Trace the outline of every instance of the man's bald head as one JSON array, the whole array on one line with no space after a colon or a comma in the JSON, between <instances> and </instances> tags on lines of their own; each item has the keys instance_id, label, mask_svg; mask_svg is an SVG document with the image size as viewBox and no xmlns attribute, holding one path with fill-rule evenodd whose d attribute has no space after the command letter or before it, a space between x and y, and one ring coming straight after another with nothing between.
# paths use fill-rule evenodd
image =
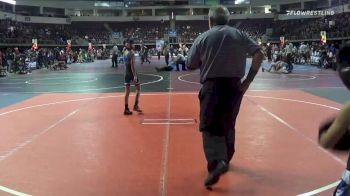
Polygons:
<instances>
[{"instance_id":1,"label":"man's bald head","mask_svg":"<svg viewBox=\"0 0 350 196\"><path fill-rule=\"evenodd\" d=\"M208 16L209 16L209 20L210 26L221 25L225 25L227 24L229 20L229 16L230 14L228 10L225 6L219 5L220 6L215 6L210 8Z\"/></svg>"}]
</instances>

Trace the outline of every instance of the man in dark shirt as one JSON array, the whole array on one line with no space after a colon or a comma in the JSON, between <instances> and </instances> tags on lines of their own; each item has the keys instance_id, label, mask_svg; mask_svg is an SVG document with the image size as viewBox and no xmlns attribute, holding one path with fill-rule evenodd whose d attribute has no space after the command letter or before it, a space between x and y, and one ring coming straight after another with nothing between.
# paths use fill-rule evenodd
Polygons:
<instances>
[{"instance_id":1,"label":"man in dark shirt","mask_svg":"<svg viewBox=\"0 0 350 196\"><path fill-rule=\"evenodd\" d=\"M200 130L202 133L204 150L207 161L207 166L209 174L204 184L209 188L212 185L218 182L220 175L224 173L228 170L228 165L235 151L234 145L235 141L235 123L239 110L242 98L261 66L263 58L263 54L256 42L240 31L227 25L229 20L229 12L227 8L223 6L217 6L209 9L209 25L210 29L197 37L189 52L186 64L189 70L200 69L200 80L202 87L199 94L200 106ZM247 53L253 56L252 65L246 78L241 82L245 74L246 62Z\"/></svg>"}]
</instances>

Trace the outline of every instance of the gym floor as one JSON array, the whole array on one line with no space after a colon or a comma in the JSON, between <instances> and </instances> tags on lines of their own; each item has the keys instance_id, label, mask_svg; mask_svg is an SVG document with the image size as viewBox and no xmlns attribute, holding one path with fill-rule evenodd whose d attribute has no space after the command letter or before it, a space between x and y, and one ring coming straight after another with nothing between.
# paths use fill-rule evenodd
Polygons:
<instances>
[{"instance_id":1,"label":"gym floor","mask_svg":"<svg viewBox=\"0 0 350 196\"><path fill-rule=\"evenodd\" d=\"M203 184L207 174L205 158L202 148L201 134L198 130L199 103L197 97L200 88L199 79L199 71L189 72L155 72L154 66L164 66L164 59L159 60L153 56L151 64L137 65L142 88L140 106L144 111L143 115L136 114L129 116L123 116L124 102L124 67L120 64L118 69L112 68L110 60L98 61L91 63L70 65L70 69L60 71L36 70L30 75L11 75L0 80L0 195L78 195L159 196L236 195L330 195L345 168L347 155L327 151L319 147L317 141L319 124L323 120L338 111L346 101L350 99L350 95L333 70L321 70L315 67L306 65L296 65L293 73L288 75L260 72L244 98L237 121L236 150L230 169L210 191L206 190ZM133 105L134 97L132 93L129 105Z\"/></svg>"}]
</instances>

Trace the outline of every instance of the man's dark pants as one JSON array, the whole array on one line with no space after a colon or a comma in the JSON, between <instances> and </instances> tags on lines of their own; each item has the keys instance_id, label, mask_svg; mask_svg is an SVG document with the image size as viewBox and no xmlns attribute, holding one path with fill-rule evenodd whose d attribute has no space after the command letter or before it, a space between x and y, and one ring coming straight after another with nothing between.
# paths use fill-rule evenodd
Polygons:
<instances>
[{"instance_id":1,"label":"man's dark pants","mask_svg":"<svg viewBox=\"0 0 350 196\"><path fill-rule=\"evenodd\" d=\"M169 65L169 54L167 54L166 53L165 58L166 65Z\"/></svg>"},{"instance_id":2,"label":"man's dark pants","mask_svg":"<svg viewBox=\"0 0 350 196\"><path fill-rule=\"evenodd\" d=\"M112 57L112 67L118 67L118 55L113 54Z\"/></svg>"},{"instance_id":3,"label":"man's dark pants","mask_svg":"<svg viewBox=\"0 0 350 196\"><path fill-rule=\"evenodd\" d=\"M200 131L202 132L203 142L203 146L208 165L208 171L215 169L217 163L222 160L230 162L235 151L235 124L237 116L239 112L240 106L242 100L243 94L240 90L240 78L217 78L213 79L207 79L203 84L199 94L200 106Z\"/></svg>"},{"instance_id":4,"label":"man's dark pants","mask_svg":"<svg viewBox=\"0 0 350 196\"><path fill-rule=\"evenodd\" d=\"M180 63L182 66L182 71L185 71L186 69L185 61L177 61L176 64L177 71L180 71L179 67Z\"/></svg>"}]
</instances>

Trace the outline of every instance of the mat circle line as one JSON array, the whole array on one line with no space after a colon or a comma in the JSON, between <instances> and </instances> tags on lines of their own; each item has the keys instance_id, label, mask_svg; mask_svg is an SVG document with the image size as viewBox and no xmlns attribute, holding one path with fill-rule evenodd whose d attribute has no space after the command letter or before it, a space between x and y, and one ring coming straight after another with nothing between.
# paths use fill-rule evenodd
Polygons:
<instances>
[{"instance_id":1,"label":"mat circle line","mask_svg":"<svg viewBox=\"0 0 350 196\"><path fill-rule=\"evenodd\" d=\"M120 86L116 86L100 88L83 89L79 90L63 91L23 91L17 92L15 93L33 94L58 93L70 93L79 92L96 91L103 90L118 89L126 87L124 86L126 85L122 85ZM165 79L163 77L163 76L155 74L149 74L139 73L139 75L144 75L158 77L158 80L155 80L148 82L141 83L140 85L146 85L160 82ZM5 91L2 93L11 93Z\"/></svg>"},{"instance_id":2,"label":"mat circle line","mask_svg":"<svg viewBox=\"0 0 350 196\"><path fill-rule=\"evenodd\" d=\"M78 78L76 77L59 77L55 78L42 78L38 79L30 80L25 81L25 84L40 85L60 85L73 84L88 83L93 82L98 80L98 78L96 77L89 79L91 80L86 80L74 82L70 82L68 81L64 83L39 83L41 82L37 83L32 83L32 81L39 81L52 80L59 79L57 80L64 79L69 79L73 78L75 79L79 79L79 76Z\"/></svg>"}]
</instances>

